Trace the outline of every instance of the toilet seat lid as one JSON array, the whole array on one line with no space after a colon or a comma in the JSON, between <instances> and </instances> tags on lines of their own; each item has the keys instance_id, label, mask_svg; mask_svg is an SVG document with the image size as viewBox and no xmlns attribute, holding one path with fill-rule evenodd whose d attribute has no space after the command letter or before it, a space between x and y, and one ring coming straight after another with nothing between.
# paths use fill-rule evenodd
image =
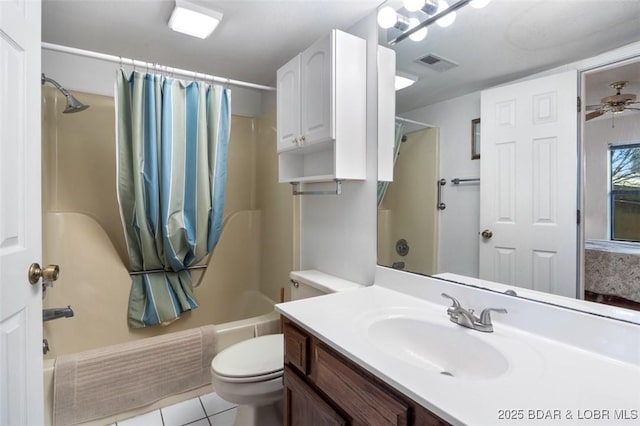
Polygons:
<instances>
[{"instance_id":1,"label":"toilet seat lid","mask_svg":"<svg viewBox=\"0 0 640 426\"><path fill-rule=\"evenodd\" d=\"M231 346L218 353L214 358L211 365L213 372L220 376L235 378L243 378L269 375L273 373L282 371L284 363L284 342L282 334L276 334L262 336L244 341Z\"/></svg>"}]
</instances>

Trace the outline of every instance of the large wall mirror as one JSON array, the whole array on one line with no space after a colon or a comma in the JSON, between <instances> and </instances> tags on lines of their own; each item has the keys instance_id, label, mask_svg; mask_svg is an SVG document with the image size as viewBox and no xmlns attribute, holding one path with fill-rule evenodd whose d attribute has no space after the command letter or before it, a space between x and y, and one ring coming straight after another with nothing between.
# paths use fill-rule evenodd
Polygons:
<instances>
[{"instance_id":1,"label":"large wall mirror","mask_svg":"<svg viewBox=\"0 0 640 426\"><path fill-rule=\"evenodd\" d=\"M396 51L396 73L414 83L396 92L396 126L394 182L378 184L378 263L383 266L428 275L448 273L506 284L526 297L534 290L619 307L620 317L640 318L640 286L640 165L640 88L640 2L609 1L605 12L590 1L491 0L483 9L468 3L456 10L454 21L447 26L431 23L423 41L408 39L393 43L406 27L430 18L429 1L415 1L411 12L402 0L390 0L381 5L397 13L379 29L379 43ZM581 95L581 113L576 113L576 96ZM461 2L449 1L451 8Z\"/></svg>"}]
</instances>

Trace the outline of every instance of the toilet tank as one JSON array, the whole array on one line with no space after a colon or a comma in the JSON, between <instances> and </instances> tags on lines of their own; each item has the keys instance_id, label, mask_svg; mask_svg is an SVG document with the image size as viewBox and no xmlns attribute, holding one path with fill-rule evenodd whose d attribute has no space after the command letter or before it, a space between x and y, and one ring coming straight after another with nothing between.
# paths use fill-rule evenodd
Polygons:
<instances>
[{"instance_id":1,"label":"toilet tank","mask_svg":"<svg viewBox=\"0 0 640 426\"><path fill-rule=\"evenodd\" d=\"M291 300L297 300L352 289L362 287L362 285L328 274L315 270L304 270L302 271L292 271L289 276L291 283Z\"/></svg>"}]
</instances>

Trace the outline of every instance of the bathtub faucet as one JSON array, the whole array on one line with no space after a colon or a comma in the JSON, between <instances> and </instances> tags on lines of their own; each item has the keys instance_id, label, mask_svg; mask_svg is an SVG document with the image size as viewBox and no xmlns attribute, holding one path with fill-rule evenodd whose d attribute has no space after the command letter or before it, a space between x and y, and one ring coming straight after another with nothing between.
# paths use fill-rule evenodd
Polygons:
<instances>
[{"instance_id":1,"label":"bathtub faucet","mask_svg":"<svg viewBox=\"0 0 640 426\"><path fill-rule=\"evenodd\" d=\"M74 313L70 306L65 307L67 308L59 308L43 309L43 321L48 321L60 318L67 317L73 317Z\"/></svg>"}]
</instances>

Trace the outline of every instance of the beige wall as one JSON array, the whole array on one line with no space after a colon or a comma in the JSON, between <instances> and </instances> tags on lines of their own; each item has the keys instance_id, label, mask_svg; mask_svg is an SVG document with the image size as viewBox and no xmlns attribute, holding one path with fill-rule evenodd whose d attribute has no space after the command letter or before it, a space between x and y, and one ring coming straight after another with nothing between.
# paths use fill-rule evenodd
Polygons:
<instances>
[{"instance_id":1,"label":"beige wall","mask_svg":"<svg viewBox=\"0 0 640 426\"><path fill-rule=\"evenodd\" d=\"M400 151L394 167L394 181L390 183L383 201L379 209L379 236L378 243L379 263L390 267L393 262L405 262L405 270L427 274L437 273L438 221L438 211L436 207L436 183L438 179L438 128L431 128L407 134L407 140L401 144ZM406 239L410 248L408 254L402 257L396 253L395 244L400 239Z\"/></svg>"},{"instance_id":2,"label":"beige wall","mask_svg":"<svg viewBox=\"0 0 640 426\"><path fill-rule=\"evenodd\" d=\"M233 116L229 149L224 225L221 238L210 259L208 268L195 292L200 307L168 327L153 327L142 330L129 330L125 321L130 281L126 268L127 256L116 196L115 131L113 98L85 93L73 93L82 101L91 105L90 109L74 114L61 114L65 104L63 96L53 88L44 87L43 95L43 256L45 264L54 263L61 266L61 276L55 287L46 291L43 307L73 306L75 317L50 321L44 324L44 333L52 348L48 358L138 338L239 319L243 310L240 300L244 291L259 290L277 302L280 288L288 285L288 274L293 264L293 198L288 186L277 183L277 161L275 151L275 112L259 118Z\"/></svg>"}]
</instances>

